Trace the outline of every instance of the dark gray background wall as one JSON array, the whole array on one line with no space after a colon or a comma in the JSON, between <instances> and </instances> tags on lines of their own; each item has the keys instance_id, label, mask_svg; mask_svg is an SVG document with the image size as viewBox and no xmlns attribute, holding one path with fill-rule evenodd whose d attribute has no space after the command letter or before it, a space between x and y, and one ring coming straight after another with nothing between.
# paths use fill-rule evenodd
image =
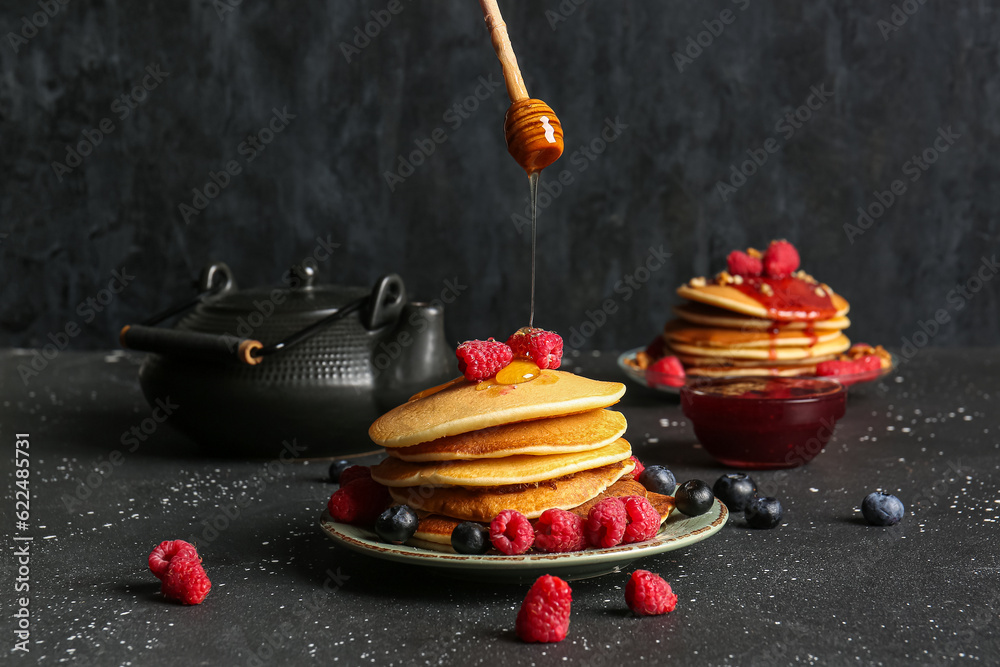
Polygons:
<instances>
[{"instance_id":1,"label":"dark gray background wall","mask_svg":"<svg viewBox=\"0 0 1000 667\"><path fill-rule=\"evenodd\" d=\"M328 281L369 285L382 271L400 272L416 296L435 299L452 281L466 287L447 313L452 339L506 335L527 318L528 236L511 216L525 210L528 181L505 151L501 123L508 104L477 2L403 0L392 15L387 0L319 2L211 0L166 2L3 0L0 4L0 179L0 345L39 345L71 321L82 326L76 347L114 347L118 328L185 297L201 265L214 258L229 262L242 285L276 283L290 264L313 254L319 238L340 245L320 268ZM675 287L690 276L722 269L727 251L784 236L798 244L806 269L852 301L852 338L898 346L940 310L947 317L931 344L989 344L998 331L997 267L988 262L997 253L1000 168L1000 12L989 2L674 1L658 2L576 0L508 1L501 3L529 90L555 108L566 130L567 152L544 178L570 180L541 212L537 324L569 334L611 298L617 311L582 347L628 347L646 343L667 319ZM844 230L896 180L907 189L859 236ZM195 216L180 211L231 160L241 171ZM660 247L672 257L630 296L614 287ZM385 175L432 136L445 140L402 181L388 185ZM77 306L98 294L120 268L134 277L100 314ZM768 159L723 201L718 187L749 155ZM271 122L275 110L291 114L261 153L240 144ZM910 163L950 130L951 142L924 171ZM78 165L66 152L88 136L103 138ZM801 109L796 128L781 119L809 101L816 110ZM613 142L597 141L608 122L619 124ZM36 15L37 32L24 25L47 4L54 17ZM692 57L679 68L674 53L687 51Z\"/></svg>"}]
</instances>

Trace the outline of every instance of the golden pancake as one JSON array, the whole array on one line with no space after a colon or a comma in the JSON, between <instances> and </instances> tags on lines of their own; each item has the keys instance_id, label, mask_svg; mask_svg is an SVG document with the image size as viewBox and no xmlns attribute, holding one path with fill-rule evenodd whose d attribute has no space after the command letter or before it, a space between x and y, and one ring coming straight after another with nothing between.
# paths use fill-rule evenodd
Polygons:
<instances>
[{"instance_id":1,"label":"golden pancake","mask_svg":"<svg viewBox=\"0 0 1000 667\"><path fill-rule=\"evenodd\" d=\"M704 366L691 368L686 371L688 377L701 377L705 378L722 377L775 376L790 377L815 374L816 364L792 366L761 365L755 366Z\"/></svg>"},{"instance_id":2,"label":"golden pancake","mask_svg":"<svg viewBox=\"0 0 1000 667\"><path fill-rule=\"evenodd\" d=\"M746 360L705 357L707 356L677 354L679 359L686 369L690 367L711 366L757 367L762 365L760 360ZM836 359L838 355L832 354L807 359L787 360L767 360L767 366L785 366L789 367L812 366L823 361Z\"/></svg>"},{"instance_id":3,"label":"golden pancake","mask_svg":"<svg viewBox=\"0 0 1000 667\"><path fill-rule=\"evenodd\" d=\"M664 336L671 344L678 343L716 348L721 347L760 348L783 347L809 347L820 343L832 341L841 335L839 330L821 331L809 335L802 331L783 329L776 332L762 331L740 331L732 329L692 325L679 320L671 320L665 327Z\"/></svg>"},{"instance_id":4,"label":"golden pancake","mask_svg":"<svg viewBox=\"0 0 1000 667\"><path fill-rule=\"evenodd\" d=\"M547 455L596 449L613 443L625 433L627 424L623 414L611 410L599 409L576 414L497 426L439 439L407 447L387 449L388 455L410 462L441 461L463 459L496 458L517 455Z\"/></svg>"},{"instance_id":5,"label":"golden pancake","mask_svg":"<svg viewBox=\"0 0 1000 667\"><path fill-rule=\"evenodd\" d=\"M422 541L450 545L451 534L455 527L459 525L462 521L449 517L438 514L429 514L419 519L418 527L413 537Z\"/></svg>"},{"instance_id":6,"label":"golden pancake","mask_svg":"<svg viewBox=\"0 0 1000 667\"><path fill-rule=\"evenodd\" d=\"M468 488L462 487L389 487L389 493L396 502L408 504L412 509L441 514L461 520L489 522L503 509L512 509L520 512L529 518L536 518L549 508L570 509L596 496L634 468L634 464L630 459L601 467L582 471L572 475L534 484L519 484L497 487Z\"/></svg>"},{"instance_id":7,"label":"golden pancake","mask_svg":"<svg viewBox=\"0 0 1000 667\"><path fill-rule=\"evenodd\" d=\"M762 319L773 319L767 308L761 302L731 286L711 283L693 288L690 284L685 284L678 288L677 292L681 297L716 307ZM849 310L849 303L840 296L831 292L830 296L833 306L836 310L835 317L843 317Z\"/></svg>"},{"instance_id":8,"label":"golden pancake","mask_svg":"<svg viewBox=\"0 0 1000 667\"><path fill-rule=\"evenodd\" d=\"M464 486L487 487L542 482L628 459L631 455L631 447L625 439L619 439L611 444L596 450L549 455L518 455L495 459L456 460L415 463L389 457L371 468L372 479L388 487L435 486Z\"/></svg>"},{"instance_id":9,"label":"golden pancake","mask_svg":"<svg viewBox=\"0 0 1000 667\"><path fill-rule=\"evenodd\" d=\"M768 319L740 316L723 309L699 303L688 302L673 308L674 313L685 321L704 326L728 328L743 331L772 330L776 325L775 321ZM817 331L842 330L850 327L850 320L845 316L811 322L800 321L781 323L776 323L781 330L795 330L799 331L811 328Z\"/></svg>"},{"instance_id":10,"label":"golden pancake","mask_svg":"<svg viewBox=\"0 0 1000 667\"><path fill-rule=\"evenodd\" d=\"M841 333L835 339L808 347L785 347L763 348L739 347L713 347L685 344L672 341L670 345L671 349L683 354L706 357L714 357L722 359L757 359L766 361L775 360L813 359L816 357L842 353L850 347L850 340Z\"/></svg>"},{"instance_id":11,"label":"golden pancake","mask_svg":"<svg viewBox=\"0 0 1000 667\"><path fill-rule=\"evenodd\" d=\"M645 491L643 486L626 475L596 497L577 507L568 510L586 519L593 505L607 497L621 497L635 495L647 498L660 515L661 523L667 519L674 508L674 501L672 497ZM407 545L440 550L451 551L451 532L463 521L438 514L429 514L420 518L417 530Z\"/></svg>"},{"instance_id":12,"label":"golden pancake","mask_svg":"<svg viewBox=\"0 0 1000 667\"><path fill-rule=\"evenodd\" d=\"M622 383L594 381L560 370L543 370L537 379L514 385L501 385L487 381L479 385L465 381L454 383L437 392L410 401L384 414L372 424L368 433L374 442L385 447L406 447L445 437L505 424L570 414L607 407L617 402L624 393L626 387Z\"/></svg>"}]
</instances>

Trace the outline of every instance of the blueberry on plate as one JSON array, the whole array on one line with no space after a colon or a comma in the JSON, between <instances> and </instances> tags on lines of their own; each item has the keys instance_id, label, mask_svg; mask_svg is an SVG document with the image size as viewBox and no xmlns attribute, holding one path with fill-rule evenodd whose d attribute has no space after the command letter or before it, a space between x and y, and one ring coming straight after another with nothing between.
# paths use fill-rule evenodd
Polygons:
<instances>
[{"instance_id":1,"label":"blueberry on plate","mask_svg":"<svg viewBox=\"0 0 1000 667\"><path fill-rule=\"evenodd\" d=\"M867 495L862 502L861 509L865 519L870 525L879 526L891 526L897 524L902 518L904 514L904 504L895 496L878 490Z\"/></svg>"},{"instance_id":2,"label":"blueberry on plate","mask_svg":"<svg viewBox=\"0 0 1000 667\"><path fill-rule=\"evenodd\" d=\"M754 496L756 492L756 488L754 480L744 473L728 473L719 477L713 487L714 495L722 501L731 512L743 512L747 504Z\"/></svg>"},{"instance_id":3,"label":"blueberry on plate","mask_svg":"<svg viewBox=\"0 0 1000 667\"><path fill-rule=\"evenodd\" d=\"M751 528L760 529L770 529L775 527L780 524L783 514L783 509L780 501L772 497L754 497L746 504L745 511L745 518L747 523Z\"/></svg>"},{"instance_id":4,"label":"blueberry on plate","mask_svg":"<svg viewBox=\"0 0 1000 667\"><path fill-rule=\"evenodd\" d=\"M395 505L384 511L377 519L375 525L375 532L385 542L400 544L410 539L417 530L419 520L414 510L405 505Z\"/></svg>"},{"instance_id":5,"label":"blueberry on plate","mask_svg":"<svg viewBox=\"0 0 1000 667\"><path fill-rule=\"evenodd\" d=\"M333 483L339 483L341 473L353 464L347 460L339 460L331 463L329 469L329 481Z\"/></svg>"},{"instance_id":6,"label":"blueberry on plate","mask_svg":"<svg viewBox=\"0 0 1000 667\"><path fill-rule=\"evenodd\" d=\"M484 554L491 545L487 529L475 522L467 521L456 526L453 530L451 536L451 543L454 550L461 554Z\"/></svg>"},{"instance_id":7,"label":"blueberry on plate","mask_svg":"<svg viewBox=\"0 0 1000 667\"><path fill-rule=\"evenodd\" d=\"M649 491L665 495L673 495L676 487L676 479L673 473L664 466L657 465L647 466L639 477L637 481L641 484Z\"/></svg>"},{"instance_id":8,"label":"blueberry on plate","mask_svg":"<svg viewBox=\"0 0 1000 667\"><path fill-rule=\"evenodd\" d=\"M674 496L676 506L679 511L688 516L699 516L709 511L713 506L715 497L711 489L703 480L689 480L679 486Z\"/></svg>"}]
</instances>

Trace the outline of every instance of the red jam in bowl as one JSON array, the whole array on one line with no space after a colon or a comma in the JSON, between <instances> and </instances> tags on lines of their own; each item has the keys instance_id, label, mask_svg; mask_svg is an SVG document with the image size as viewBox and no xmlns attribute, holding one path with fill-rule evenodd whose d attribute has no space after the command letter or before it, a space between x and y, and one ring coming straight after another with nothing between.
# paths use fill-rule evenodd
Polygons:
<instances>
[{"instance_id":1,"label":"red jam in bowl","mask_svg":"<svg viewBox=\"0 0 1000 667\"><path fill-rule=\"evenodd\" d=\"M772 469L797 467L813 459L830 439L837 420L845 415L846 389L836 381L822 379L783 377L727 377L691 383L680 391L682 411L693 423L695 434L705 449L720 462L728 466L747 469Z\"/></svg>"}]
</instances>

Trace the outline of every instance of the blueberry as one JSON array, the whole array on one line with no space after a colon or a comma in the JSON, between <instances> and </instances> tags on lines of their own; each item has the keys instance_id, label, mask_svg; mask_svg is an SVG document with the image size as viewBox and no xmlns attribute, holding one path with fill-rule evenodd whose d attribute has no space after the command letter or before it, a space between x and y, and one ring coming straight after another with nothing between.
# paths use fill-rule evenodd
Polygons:
<instances>
[{"instance_id":1,"label":"blueberry","mask_svg":"<svg viewBox=\"0 0 1000 667\"><path fill-rule=\"evenodd\" d=\"M891 526L897 524L902 518L904 514L904 505L896 496L881 491L869 493L864 499L861 506L864 517L870 525L879 526Z\"/></svg>"},{"instance_id":2,"label":"blueberry","mask_svg":"<svg viewBox=\"0 0 1000 667\"><path fill-rule=\"evenodd\" d=\"M746 503L745 516L747 523L751 528L764 529L770 529L776 527L781 521L783 514L783 509L781 503L776 498L770 497L754 497Z\"/></svg>"},{"instance_id":3,"label":"blueberry","mask_svg":"<svg viewBox=\"0 0 1000 667\"><path fill-rule=\"evenodd\" d=\"M329 481L335 483L339 483L340 475L344 470L353 464L347 460L339 460L331 463L329 469Z\"/></svg>"},{"instance_id":4,"label":"blueberry","mask_svg":"<svg viewBox=\"0 0 1000 667\"><path fill-rule=\"evenodd\" d=\"M677 509L684 514L690 516L698 516L707 512L712 508L715 498L711 488L702 480L689 480L680 485L674 496Z\"/></svg>"},{"instance_id":5,"label":"blueberry","mask_svg":"<svg viewBox=\"0 0 1000 667\"><path fill-rule=\"evenodd\" d=\"M467 521L460 524L453 529L451 536L451 542L452 546L457 553L464 554L482 554L486 552L491 544L489 538L488 532L484 527L477 523L471 521Z\"/></svg>"},{"instance_id":6,"label":"blueberry","mask_svg":"<svg viewBox=\"0 0 1000 667\"><path fill-rule=\"evenodd\" d=\"M732 512L743 512L748 502L755 496L756 488L754 480L744 473L728 473L721 476L715 483L713 487L713 492L727 507Z\"/></svg>"},{"instance_id":7,"label":"blueberry","mask_svg":"<svg viewBox=\"0 0 1000 667\"><path fill-rule=\"evenodd\" d=\"M676 479L674 475L670 470L663 466L657 465L647 466L637 480L649 491L665 495L673 495L676 487Z\"/></svg>"},{"instance_id":8,"label":"blueberry","mask_svg":"<svg viewBox=\"0 0 1000 667\"><path fill-rule=\"evenodd\" d=\"M417 530L419 520L414 510L405 505L395 505L384 511L377 519L375 525L375 532L385 542L400 544L410 539Z\"/></svg>"}]
</instances>

